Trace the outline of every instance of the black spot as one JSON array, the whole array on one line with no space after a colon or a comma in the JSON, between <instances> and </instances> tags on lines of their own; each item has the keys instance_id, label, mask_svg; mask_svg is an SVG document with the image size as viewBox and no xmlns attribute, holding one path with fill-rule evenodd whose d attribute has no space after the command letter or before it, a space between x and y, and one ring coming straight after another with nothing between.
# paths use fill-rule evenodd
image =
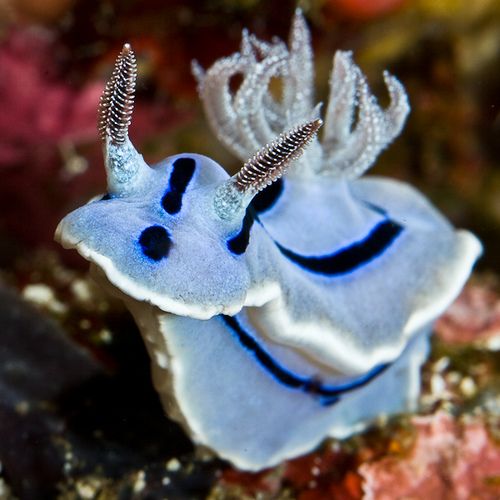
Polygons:
<instances>
[{"instance_id":1,"label":"black spot","mask_svg":"<svg viewBox=\"0 0 500 500\"><path fill-rule=\"evenodd\" d=\"M111 199L111 195L108 193L105 194L101 197L100 201L104 201L109 200Z\"/></svg>"},{"instance_id":2,"label":"black spot","mask_svg":"<svg viewBox=\"0 0 500 500\"><path fill-rule=\"evenodd\" d=\"M258 213L262 213L269 210L276 202L283 192L284 188L284 183L282 178L280 178L274 182L258 193L253 199L251 203L254 209Z\"/></svg>"},{"instance_id":3,"label":"black spot","mask_svg":"<svg viewBox=\"0 0 500 500\"><path fill-rule=\"evenodd\" d=\"M399 235L404 228L392 220L386 219L375 226L365 238L337 251L332 254L323 256L304 256L296 253L282 246L276 242L276 244L283 255L307 270L317 273L332 276L345 274L352 271L366 264L384 252L393 242Z\"/></svg>"},{"instance_id":4,"label":"black spot","mask_svg":"<svg viewBox=\"0 0 500 500\"><path fill-rule=\"evenodd\" d=\"M169 214L174 215L180 211L182 204L182 197L194 173L197 164L193 158L183 157L174 161L172 171L170 176L168 189L162 199L161 203L164 210Z\"/></svg>"},{"instance_id":5,"label":"black spot","mask_svg":"<svg viewBox=\"0 0 500 500\"><path fill-rule=\"evenodd\" d=\"M171 245L171 240L169 234L165 228L161 226L155 225L156 226L151 226L143 230L139 238L139 243L144 254L145 255L155 261L158 261L168 256Z\"/></svg>"},{"instance_id":6,"label":"black spot","mask_svg":"<svg viewBox=\"0 0 500 500\"><path fill-rule=\"evenodd\" d=\"M250 237L250 232L254 222L255 218L253 210L251 207L248 207L246 211L240 231L238 234L227 241L227 247L233 254L240 255L245 252L248 246Z\"/></svg>"}]
</instances>

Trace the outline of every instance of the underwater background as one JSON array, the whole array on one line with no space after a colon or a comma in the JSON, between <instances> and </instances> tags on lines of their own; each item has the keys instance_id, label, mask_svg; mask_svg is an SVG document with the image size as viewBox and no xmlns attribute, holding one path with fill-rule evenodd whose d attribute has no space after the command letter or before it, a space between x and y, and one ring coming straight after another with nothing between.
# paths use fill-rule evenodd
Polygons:
<instances>
[{"instance_id":1,"label":"underwater background","mask_svg":"<svg viewBox=\"0 0 500 500\"><path fill-rule=\"evenodd\" d=\"M233 172L240 166L216 141L205 122L190 69L192 58L205 67L238 48L243 27L263 39L286 38L296 2L253 0L113 0L46 0L0 0L0 498L53 498L213 498L388 499L426 495L430 498L500 498L500 122L500 2L493 0L318 0L300 3L312 31L319 99L326 99L328 74L335 49L351 50L383 105L387 100L380 72L386 68L406 86L412 110L402 135L381 156L371 173L402 179L422 190L457 226L469 229L481 239L486 250L462 295L437 324L432 355L424 369L420 414L395 417L384 425L342 442L327 442L318 451L258 474L242 473L204 451L195 449L179 427L165 418L150 381L149 361L135 325L121 304L105 295L87 276L86 263L73 252L63 252L52 240L55 227L62 216L104 190L105 176L96 126L98 100L123 42L131 42L138 57L139 81L131 138L149 163L186 150L208 155Z\"/></svg>"}]
</instances>

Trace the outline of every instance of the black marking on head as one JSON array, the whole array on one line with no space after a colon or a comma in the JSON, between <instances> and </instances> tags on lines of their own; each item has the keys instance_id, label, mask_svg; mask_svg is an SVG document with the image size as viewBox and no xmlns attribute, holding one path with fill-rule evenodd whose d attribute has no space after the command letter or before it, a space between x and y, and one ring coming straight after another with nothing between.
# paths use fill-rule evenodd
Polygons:
<instances>
[{"instance_id":1,"label":"black marking on head","mask_svg":"<svg viewBox=\"0 0 500 500\"><path fill-rule=\"evenodd\" d=\"M154 225L143 230L139 238L139 243L141 246L143 254L155 261L159 261L168 256L171 245L171 240L168 232L163 226Z\"/></svg>"},{"instance_id":2,"label":"black marking on head","mask_svg":"<svg viewBox=\"0 0 500 500\"><path fill-rule=\"evenodd\" d=\"M320 403L325 406L333 404L339 401L342 395L364 386L386 370L390 366L390 362L378 365L369 371L346 382L340 383L335 385L325 384L317 378L313 377L305 377L294 373L283 366L266 351L252 335L242 328L236 317L221 315L223 321L244 348L251 353L260 365L276 380L283 385L291 389L299 390L319 397Z\"/></svg>"},{"instance_id":3,"label":"black marking on head","mask_svg":"<svg viewBox=\"0 0 500 500\"><path fill-rule=\"evenodd\" d=\"M182 157L175 160L172 167L172 171L170 175L168 189L162 199L161 203L164 210L171 215L177 214L180 210L182 205L182 197L189 183L193 176L196 167L196 163L194 159L189 157Z\"/></svg>"},{"instance_id":4,"label":"black marking on head","mask_svg":"<svg viewBox=\"0 0 500 500\"><path fill-rule=\"evenodd\" d=\"M241 229L237 235L231 238L227 242L227 246L230 251L235 255L239 255L243 254L246 250L248 246L250 238L250 232L252 227L255 220L255 216L252 208L249 206L246 210Z\"/></svg>"},{"instance_id":5,"label":"black marking on head","mask_svg":"<svg viewBox=\"0 0 500 500\"><path fill-rule=\"evenodd\" d=\"M335 252L331 254L322 256L303 256L292 251L275 242L280 252L293 262L298 264L307 270L316 273L331 276L342 275L351 272L368 263L385 252L395 240L403 230L402 226L392 220L386 219L375 226L365 238Z\"/></svg>"},{"instance_id":6,"label":"black marking on head","mask_svg":"<svg viewBox=\"0 0 500 500\"><path fill-rule=\"evenodd\" d=\"M282 194L284 189L284 183L283 178L279 178L274 182L258 193L252 200L251 204L255 211L260 214L267 211L272 208Z\"/></svg>"}]
</instances>

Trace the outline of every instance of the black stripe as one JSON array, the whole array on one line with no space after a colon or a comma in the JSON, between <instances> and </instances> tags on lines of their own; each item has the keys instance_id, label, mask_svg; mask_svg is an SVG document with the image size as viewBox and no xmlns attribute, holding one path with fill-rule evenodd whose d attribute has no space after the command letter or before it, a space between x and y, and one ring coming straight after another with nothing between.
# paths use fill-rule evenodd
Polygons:
<instances>
[{"instance_id":1,"label":"black stripe","mask_svg":"<svg viewBox=\"0 0 500 500\"><path fill-rule=\"evenodd\" d=\"M369 262L383 253L390 246L403 230L402 226L392 220L386 219L375 226L365 238L337 251L332 254L321 256L304 256L296 253L275 242L281 253L285 256L302 267L312 272L332 276L346 274Z\"/></svg>"},{"instance_id":2,"label":"black stripe","mask_svg":"<svg viewBox=\"0 0 500 500\"><path fill-rule=\"evenodd\" d=\"M387 369L391 365L388 363L379 365L374 368L365 374L351 381L336 385L330 385L324 384L318 379L297 375L282 366L247 332L243 329L236 318L224 315L220 316L224 322L230 329L244 348L252 353L261 366L267 370L278 382L290 388L300 390L304 392L319 396L320 402L325 405L329 405L338 401L341 395L350 392L367 384Z\"/></svg>"},{"instance_id":3,"label":"black stripe","mask_svg":"<svg viewBox=\"0 0 500 500\"><path fill-rule=\"evenodd\" d=\"M241 228L238 234L231 238L227 242L227 247L233 254L240 255L245 252L248 246L250 238L250 232L254 222L255 218L253 210L251 207L248 207L245 213Z\"/></svg>"},{"instance_id":4,"label":"black stripe","mask_svg":"<svg viewBox=\"0 0 500 500\"><path fill-rule=\"evenodd\" d=\"M283 179L280 178L258 193L252 200L249 207L247 208L240 232L235 236L228 240L227 245L230 251L236 255L240 255L245 252L248 246L250 237L250 231L255 221L260 222L257 214L262 213L270 209L276 202L283 192L284 186Z\"/></svg>"},{"instance_id":5,"label":"black stripe","mask_svg":"<svg viewBox=\"0 0 500 500\"><path fill-rule=\"evenodd\" d=\"M172 171L170 175L168 189L161 201L163 209L168 213L172 215L176 214L180 211L182 204L182 197L195 171L196 163L194 159L189 157L183 157L175 160L172 167Z\"/></svg>"},{"instance_id":6,"label":"black stripe","mask_svg":"<svg viewBox=\"0 0 500 500\"><path fill-rule=\"evenodd\" d=\"M258 193L252 200L251 204L254 209L257 213L262 213L269 210L277 201L282 194L284 189L284 185L283 178L279 178L274 182Z\"/></svg>"}]
</instances>

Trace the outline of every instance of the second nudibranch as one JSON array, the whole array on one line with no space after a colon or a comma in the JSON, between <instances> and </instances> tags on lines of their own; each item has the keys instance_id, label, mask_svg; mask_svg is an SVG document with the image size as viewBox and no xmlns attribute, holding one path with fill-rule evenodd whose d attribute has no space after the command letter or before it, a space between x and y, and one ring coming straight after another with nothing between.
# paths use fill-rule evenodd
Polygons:
<instances>
[{"instance_id":1,"label":"second nudibranch","mask_svg":"<svg viewBox=\"0 0 500 500\"><path fill-rule=\"evenodd\" d=\"M125 300L140 328L152 359L154 383L170 416L183 424L195 441L206 445L243 468L258 469L307 451L327 435L345 437L382 414L413 409L418 392L419 368L427 353L427 337L432 323L458 294L481 250L480 242L468 231L456 231L421 194L402 182L374 177L358 179L380 152L400 132L409 109L404 88L394 77L384 74L391 100L387 109L381 110L349 53L336 53L321 144L315 137L322 122L312 93L313 67L309 35L301 12L295 13L289 47L279 40L269 44L244 33L240 52L217 62L205 72L194 66L209 123L220 140L246 163L232 178L212 159L193 153L175 155L150 168L128 139L136 77L135 57L129 45L124 46L98 108L108 182L107 194L64 217L55 235L65 247L75 248L92 263L95 276L107 287ZM283 101L276 101L267 89L272 77L283 79ZM244 77L239 90L232 96L228 82L237 73Z\"/></svg>"}]
</instances>

